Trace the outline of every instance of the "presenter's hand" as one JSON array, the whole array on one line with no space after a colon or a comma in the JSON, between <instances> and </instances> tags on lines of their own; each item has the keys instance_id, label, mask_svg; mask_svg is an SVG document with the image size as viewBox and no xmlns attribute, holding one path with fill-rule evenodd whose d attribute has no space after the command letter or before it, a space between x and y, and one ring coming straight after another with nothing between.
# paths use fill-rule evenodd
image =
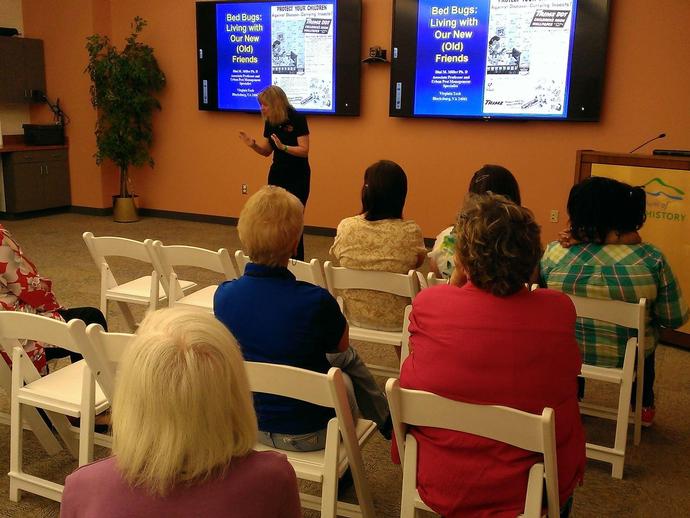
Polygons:
<instances>
[{"instance_id":1,"label":"presenter's hand","mask_svg":"<svg viewBox=\"0 0 690 518\"><path fill-rule=\"evenodd\" d=\"M276 134L273 134L272 133L271 138L276 146L277 149L283 150L284 146L284 145Z\"/></svg>"},{"instance_id":2,"label":"presenter's hand","mask_svg":"<svg viewBox=\"0 0 690 518\"><path fill-rule=\"evenodd\" d=\"M252 146L255 142L255 140L247 135L244 131L240 131L239 133L239 137L242 142L249 147L253 147Z\"/></svg>"}]
</instances>

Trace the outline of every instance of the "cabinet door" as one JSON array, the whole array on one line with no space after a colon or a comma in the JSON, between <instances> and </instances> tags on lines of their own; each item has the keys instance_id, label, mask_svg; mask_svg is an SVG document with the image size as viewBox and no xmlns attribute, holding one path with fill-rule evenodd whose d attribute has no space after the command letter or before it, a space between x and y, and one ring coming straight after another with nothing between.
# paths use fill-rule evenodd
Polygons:
<instances>
[{"instance_id":1,"label":"cabinet door","mask_svg":"<svg viewBox=\"0 0 690 518\"><path fill-rule=\"evenodd\" d=\"M44 191L44 206L41 208L51 208L69 206L71 202L70 181L67 160L53 160L43 163L43 176L42 176Z\"/></svg>"},{"instance_id":2,"label":"cabinet door","mask_svg":"<svg viewBox=\"0 0 690 518\"><path fill-rule=\"evenodd\" d=\"M23 46L20 38L10 37L0 37L0 101L6 103L22 103L26 102L25 93L26 89L23 70L24 66Z\"/></svg>"},{"instance_id":3,"label":"cabinet door","mask_svg":"<svg viewBox=\"0 0 690 518\"><path fill-rule=\"evenodd\" d=\"M14 37L0 37L0 102L11 103L23 103L30 102L32 97L32 91L39 90L45 93L46 88L43 44L42 40Z\"/></svg>"},{"instance_id":4,"label":"cabinet door","mask_svg":"<svg viewBox=\"0 0 690 518\"><path fill-rule=\"evenodd\" d=\"M46 93L43 40L23 38L22 42L24 59L24 86L30 99L33 91L39 91Z\"/></svg>"},{"instance_id":5,"label":"cabinet door","mask_svg":"<svg viewBox=\"0 0 690 518\"><path fill-rule=\"evenodd\" d=\"M21 163L13 164L10 170L5 170L6 207L8 213L16 213L44 209L44 172L45 165L40 162L27 162Z\"/></svg>"}]
</instances>

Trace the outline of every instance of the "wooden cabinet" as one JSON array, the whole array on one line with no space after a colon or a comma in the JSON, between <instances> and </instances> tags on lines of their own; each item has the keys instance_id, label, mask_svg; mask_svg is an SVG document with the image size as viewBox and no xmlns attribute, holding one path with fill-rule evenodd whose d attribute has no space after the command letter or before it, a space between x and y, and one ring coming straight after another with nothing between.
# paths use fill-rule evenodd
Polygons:
<instances>
[{"instance_id":1,"label":"wooden cabinet","mask_svg":"<svg viewBox=\"0 0 690 518\"><path fill-rule=\"evenodd\" d=\"M38 91L46 92L43 40L2 36L0 40L0 103L26 103L31 101L33 92Z\"/></svg>"},{"instance_id":2,"label":"wooden cabinet","mask_svg":"<svg viewBox=\"0 0 690 518\"><path fill-rule=\"evenodd\" d=\"M13 214L67 206L71 204L70 184L67 153L66 149L34 150L18 151L7 153L2 153L6 212Z\"/></svg>"}]
</instances>

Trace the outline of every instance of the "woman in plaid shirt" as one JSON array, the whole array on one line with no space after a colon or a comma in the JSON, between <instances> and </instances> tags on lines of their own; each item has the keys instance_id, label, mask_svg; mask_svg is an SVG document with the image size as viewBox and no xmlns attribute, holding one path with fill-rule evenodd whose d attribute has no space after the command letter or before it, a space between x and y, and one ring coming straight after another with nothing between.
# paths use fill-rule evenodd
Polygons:
<instances>
[{"instance_id":1,"label":"woman in plaid shirt","mask_svg":"<svg viewBox=\"0 0 690 518\"><path fill-rule=\"evenodd\" d=\"M645 339L646 356L643 389L643 421L651 423L654 417L654 355L660 328L678 328L688 320L688 308L682 297L677 280L661 251L650 243L642 243L638 231L646 220L646 193L642 187L634 187L606 177L590 177L572 188L568 200L570 223L569 236L548 245L541 261L541 284L566 293L595 298L637 302L643 297L647 299L647 335ZM606 367L622 367L626 342L636 331L607 323L578 318L576 334L585 363Z\"/></svg>"}]
</instances>

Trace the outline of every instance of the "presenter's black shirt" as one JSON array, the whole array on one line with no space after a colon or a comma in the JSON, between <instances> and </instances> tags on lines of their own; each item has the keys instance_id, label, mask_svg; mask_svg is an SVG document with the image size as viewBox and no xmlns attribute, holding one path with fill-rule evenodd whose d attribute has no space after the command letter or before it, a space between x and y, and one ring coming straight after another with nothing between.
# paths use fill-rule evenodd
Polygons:
<instances>
[{"instance_id":1,"label":"presenter's black shirt","mask_svg":"<svg viewBox=\"0 0 690 518\"><path fill-rule=\"evenodd\" d=\"M277 148L270 136L275 133L283 144L289 146L298 146L298 137L309 134L308 124L305 116L300 114L293 109L289 107L287 120L280 124L276 125L271 125L267 120L265 123L263 136L269 140L270 144L274 151L273 156L273 163L298 168L304 168L308 167L308 159L304 157L298 157L287 153L282 150Z\"/></svg>"}]
</instances>

